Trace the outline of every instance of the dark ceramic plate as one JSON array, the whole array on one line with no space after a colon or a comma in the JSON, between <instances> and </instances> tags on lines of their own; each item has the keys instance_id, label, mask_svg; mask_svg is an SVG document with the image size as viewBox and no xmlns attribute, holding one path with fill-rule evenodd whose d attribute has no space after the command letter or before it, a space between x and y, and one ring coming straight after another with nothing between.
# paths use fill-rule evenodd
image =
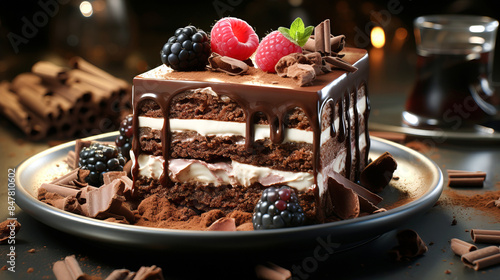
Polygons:
<instances>
[{"instance_id":1,"label":"dark ceramic plate","mask_svg":"<svg viewBox=\"0 0 500 280\"><path fill-rule=\"evenodd\" d=\"M72 235L112 245L140 248L144 250L158 250L172 252L204 252L232 250L270 250L289 247L306 246L329 243L337 245L359 243L399 227L407 221L431 208L439 198L443 188L443 178L439 167L432 161L418 152L397 144L372 136L370 157L375 158L387 151L393 155L399 164L395 174L401 179L391 181L390 185L380 194L384 199L380 206L389 209L388 211L354 219L286 229L240 232L213 232L161 229L112 223L85 217L60 210L41 202L36 199L37 188L41 183L52 179L54 173L64 173L66 166L62 161L70 150L74 149L75 142L69 142L44 151L24 161L17 167L16 176L17 187L16 202L24 211L36 219L49 226ZM96 136L88 139L103 141L112 141L118 133L114 132Z\"/></svg>"}]
</instances>

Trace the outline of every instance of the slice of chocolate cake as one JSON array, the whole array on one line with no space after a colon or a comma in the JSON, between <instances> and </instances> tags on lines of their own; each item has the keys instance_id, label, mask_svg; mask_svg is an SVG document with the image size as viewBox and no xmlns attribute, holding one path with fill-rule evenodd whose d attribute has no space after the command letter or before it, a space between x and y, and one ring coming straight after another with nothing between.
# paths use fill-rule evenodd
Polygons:
<instances>
[{"instance_id":1,"label":"slice of chocolate cake","mask_svg":"<svg viewBox=\"0 0 500 280\"><path fill-rule=\"evenodd\" d=\"M367 94L368 54L364 49L346 48L342 51L344 61L359 69L354 72L335 70L317 77L309 86L299 86L293 79L280 77L252 67L244 74L232 76L225 73L210 71L183 72L174 70L164 65L135 77L133 82L134 136L132 153L134 164L132 171L137 197L142 198L155 194L168 198L171 202L202 212L217 208L227 212L234 210L252 212L264 189L270 186L288 185L296 190L302 207L309 222L322 222L333 210L327 185L328 179L326 175L335 172L351 180L358 180L360 172L367 164L370 141L367 128L369 105Z\"/></svg>"}]
</instances>

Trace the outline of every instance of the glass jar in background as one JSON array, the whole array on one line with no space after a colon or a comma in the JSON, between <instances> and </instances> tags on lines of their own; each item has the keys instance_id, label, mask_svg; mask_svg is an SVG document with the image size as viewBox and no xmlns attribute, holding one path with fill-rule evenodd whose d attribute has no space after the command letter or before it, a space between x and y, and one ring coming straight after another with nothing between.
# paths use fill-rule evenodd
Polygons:
<instances>
[{"instance_id":1,"label":"glass jar in background","mask_svg":"<svg viewBox=\"0 0 500 280\"><path fill-rule=\"evenodd\" d=\"M499 21L488 17L463 15L430 15L416 18L414 22L414 27L417 50L417 64L415 84L407 100L402 118L404 125L413 127L428 128L437 127L455 129L488 120L497 114L497 98L491 80L494 46Z\"/></svg>"}]
</instances>

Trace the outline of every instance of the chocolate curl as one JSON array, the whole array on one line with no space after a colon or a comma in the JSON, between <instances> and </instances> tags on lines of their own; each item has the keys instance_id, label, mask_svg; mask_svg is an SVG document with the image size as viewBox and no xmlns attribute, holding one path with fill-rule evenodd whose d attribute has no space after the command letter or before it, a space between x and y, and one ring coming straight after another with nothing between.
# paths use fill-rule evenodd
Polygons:
<instances>
[{"instance_id":1,"label":"chocolate curl","mask_svg":"<svg viewBox=\"0 0 500 280\"><path fill-rule=\"evenodd\" d=\"M340 57L339 57L328 56L324 57L325 62L329 63L334 68L339 68L345 70L349 72L356 72L358 68L341 59Z\"/></svg>"},{"instance_id":2,"label":"chocolate curl","mask_svg":"<svg viewBox=\"0 0 500 280\"><path fill-rule=\"evenodd\" d=\"M8 243L7 242L7 241L11 235L12 230L16 233L20 230L21 226L21 224L16 220L10 220L8 219L0 223L0 244Z\"/></svg>"},{"instance_id":3,"label":"chocolate curl","mask_svg":"<svg viewBox=\"0 0 500 280\"><path fill-rule=\"evenodd\" d=\"M134 214L126 206L122 204L125 200L123 196L124 186L123 182L119 179L117 179L112 182L108 184L102 186L96 190L87 193L88 199L87 197L88 213L89 217L107 218L114 215L122 216L126 218L128 222L133 222L135 219Z\"/></svg>"},{"instance_id":4,"label":"chocolate curl","mask_svg":"<svg viewBox=\"0 0 500 280\"><path fill-rule=\"evenodd\" d=\"M360 178L361 185L372 191L376 193L382 191L384 187L388 185L388 184L392 178L394 172L397 168L397 164L395 160L390 153L386 152L380 156L365 167L361 173Z\"/></svg>"},{"instance_id":5,"label":"chocolate curl","mask_svg":"<svg viewBox=\"0 0 500 280\"><path fill-rule=\"evenodd\" d=\"M53 272L57 280L80 280L91 279L90 276L84 273L83 272L74 255L70 255L72 256L68 256L63 260L55 262L53 266Z\"/></svg>"},{"instance_id":6,"label":"chocolate curl","mask_svg":"<svg viewBox=\"0 0 500 280\"><path fill-rule=\"evenodd\" d=\"M154 265L150 267L146 267L142 266L137 272L133 280L162 280L164 279L163 275L162 270L161 268Z\"/></svg>"},{"instance_id":7,"label":"chocolate curl","mask_svg":"<svg viewBox=\"0 0 500 280\"><path fill-rule=\"evenodd\" d=\"M31 69L33 73L37 74L46 79L55 79L61 82L62 83L68 78L67 71L65 68L59 66L47 61L39 61L33 65Z\"/></svg>"},{"instance_id":8,"label":"chocolate curl","mask_svg":"<svg viewBox=\"0 0 500 280\"><path fill-rule=\"evenodd\" d=\"M330 55L335 56L344 56L337 54L341 51L342 51L345 46L345 35L340 35L336 36L330 35ZM311 52L315 52L317 51L315 47L316 43L316 37L315 35L311 35L311 36L306 43L303 48L307 51Z\"/></svg>"},{"instance_id":9,"label":"chocolate curl","mask_svg":"<svg viewBox=\"0 0 500 280\"><path fill-rule=\"evenodd\" d=\"M104 185L94 191L88 192L88 197L87 202L89 206L89 213L90 217L95 217L101 213L108 212L112 213L116 211L120 208L122 203L124 199L121 195L123 192L123 184L120 180L116 180L110 184Z\"/></svg>"},{"instance_id":10,"label":"chocolate curl","mask_svg":"<svg viewBox=\"0 0 500 280\"><path fill-rule=\"evenodd\" d=\"M467 253L477 250L477 247L474 245L456 238L452 238L450 243L452 251L456 254L456 255L461 256Z\"/></svg>"},{"instance_id":11,"label":"chocolate curl","mask_svg":"<svg viewBox=\"0 0 500 280\"><path fill-rule=\"evenodd\" d=\"M71 185L74 180L78 180L78 175L79 169L74 169L68 173L50 182L51 184L64 185Z\"/></svg>"},{"instance_id":12,"label":"chocolate curl","mask_svg":"<svg viewBox=\"0 0 500 280\"><path fill-rule=\"evenodd\" d=\"M474 243L485 243L496 244L500 244L500 230L490 230L472 229L471 232L471 236Z\"/></svg>"},{"instance_id":13,"label":"chocolate curl","mask_svg":"<svg viewBox=\"0 0 500 280\"><path fill-rule=\"evenodd\" d=\"M78 69L83 71L94 75L109 81L116 84L120 87L124 88L125 89L129 88L129 84L125 81L117 78L103 70L92 64L80 57L73 57L70 61L70 66L75 69Z\"/></svg>"},{"instance_id":14,"label":"chocolate curl","mask_svg":"<svg viewBox=\"0 0 500 280\"><path fill-rule=\"evenodd\" d=\"M115 269L114 271L105 278L105 280L129 280L134 278L136 274L135 272L132 272L126 269Z\"/></svg>"},{"instance_id":15,"label":"chocolate curl","mask_svg":"<svg viewBox=\"0 0 500 280\"><path fill-rule=\"evenodd\" d=\"M206 230L209 231L236 231L236 223L234 218L222 217L211 224Z\"/></svg>"},{"instance_id":16,"label":"chocolate curl","mask_svg":"<svg viewBox=\"0 0 500 280\"><path fill-rule=\"evenodd\" d=\"M127 176L126 172L120 171L111 171L103 174L103 180L104 184L109 184L116 179L120 179L123 176Z\"/></svg>"},{"instance_id":17,"label":"chocolate curl","mask_svg":"<svg viewBox=\"0 0 500 280\"><path fill-rule=\"evenodd\" d=\"M284 280L289 279L293 276L292 275L290 271L273 263L269 262L265 265L257 265L255 269L256 276L260 279L261 279Z\"/></svg>"},{"instance_id":18,"label":"chocolate curl","mask_svg":"<svg viewBox=\"0 0 500 280\"><path fill-rule=\"evenodd\" d=\"M320 52L322 54L327 55L331 55L330 34L331 34L330 29L330 21L331 20L327 19L315 27L314 32L314 36L315 46L314 51Z\"/></svg>"},{"instance_id":19,"label":"chocolate curl","mask_svg":"<svg viewBox=\"0 0 500 280\"><path fill-rule=\"evenodd\" d=\"M500 248L495 246L490 246L485 248L484 248L467 253L462 255L461 259L464 264L469 267L474 269L476 271L493 265L500 264Z\"/></svg>"},{"instance_id":20,"label":"chocolate curl","mask_svg":"<svg viewBox=\"0 0 500 280\"><path fill-rule=\"evenodd\" d=\"M211 70L224 72L230 75L240 75L248 71L249 67L245 62L226 56L222 56L217 53L213 52L208 59L210 65L209 67Z\"/></svg>"},{"instance_id":21,"label":"chocolate curl","mask_svg":"<svg viewBox=\"0 0 500 280\"><path fill-rule=\"evenodd\" d=\"M72 170L77 168L79 166L75 166L75 158L76 156L74 151L69 151L65 160L65 161L68 165L69 168L72 169Z\"/></svg>"},{"instance_id":22,"label":"chocolate curl","mask_svg":"<svg viewBox=\"0 0 500 280\"><path fill-rule=\"evenodd\" d=\"M62 186L50 183L43 183L39 188L39 193L41 189L47 190L45 191L55 193L64 197L69 197L71 196L76 197L81 191L81 190L69 187Z\"/></svg>"}]
</instances>

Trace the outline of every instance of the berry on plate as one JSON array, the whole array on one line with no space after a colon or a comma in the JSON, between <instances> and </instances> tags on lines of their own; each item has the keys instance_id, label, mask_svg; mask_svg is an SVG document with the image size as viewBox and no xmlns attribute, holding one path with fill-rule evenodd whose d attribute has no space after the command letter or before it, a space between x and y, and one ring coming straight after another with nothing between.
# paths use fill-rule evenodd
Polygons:
<instances>
[{"instance_id":1,"label":"berry on plate","mask_svg":"<svg viewBox=\"0 0 500 280\"><path fill-rule=\"evenodd\" d=\"M259 44L259 38L253 29L246 21L232 17L226 17L219 20L213 27L211 31L211 45L212 51L224 56L231 57L243 61L249 58L256 50Z\"/></svg>"},{"instance_id":2,"label":"berry on plate","mask_svg":"<svg viewBox=\"0 0 500 280\"><path fill-rule=\"evenodd\" d=\"M130 160L130 152L132 143L133 135L133 126L132 128L133 115L131 114L127 115L125 119L124 118L120 124L119 133L121 134L117 136L115 140L116 148L117 146L118 150L126 160Z\"/></svg>"},{"instance_id":3,"label":"berry on plate","mask_svg":"<svg viewBox=\"0 0 500 280\"><path fill-rule=\"evenodd\" d=\"M193 26L187 26L183 28L178 28L175 32L174 36L170 37L167 42L163 47L161 51L161 62L175 70L184 71L203 70L208 63L208 57L210 56L211 52L210 44L208 36L204 31Z\"/></svg>"},{"instance_id":4,"label":"berry on plate","mask_svg":"<svg viewBox=\"0 0 500 280\"><path fill-rule=\"evenodd\" d=\"M89 146L82 149L79 155L79 167L84 170L89 170L90 174L86 178L86 182L93 186L98 187L103 184L103 174L110 171L123 171L123 167L125 163L125 160L116 147L99 143L93 143Z\"/></svg>"},{"instance_id":5,"label":"berry on plate","mask_svg":"<svg viewBox=\"0 0 500 280\"><path fill-rule=\"evenodd\" d=\"M252 221L255 230L266 229L273 229L299 226L303 224L305 219L305 215L302 208L298 202L298 198L294 190L287 186L283 186L279 188L273 187L269 187L263 191L261 198L255 206Z\"/></svg>"},{"instance_id":6,"label":"berry on plate","mask_svg":"<svg viewBox=\"0 0 500 280\"><path fill-rule=\"evenodd\" d=\"M280 59L285 56L292 53L301 53L303 47L312 33L314 27L312 26L305 27L303 22L300 18L296 18L289 29L281 27L276 31L272 32L265 37L258 46L255 58L255 62L260 69L267 72L276 73L275 66Z\"/></svg>"}]
</instances>

